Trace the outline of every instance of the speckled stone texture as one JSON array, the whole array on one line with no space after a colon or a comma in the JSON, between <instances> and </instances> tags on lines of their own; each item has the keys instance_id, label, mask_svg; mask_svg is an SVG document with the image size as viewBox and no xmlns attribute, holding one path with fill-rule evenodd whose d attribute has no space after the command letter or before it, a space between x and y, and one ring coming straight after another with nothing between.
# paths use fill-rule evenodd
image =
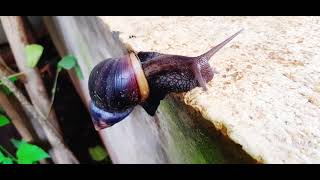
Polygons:
<instances>
[{"instance_id":1,"label":"speckled stone texture","mask_svg":"<svg viewBox=\"0 0 320 180\"><path fill-rule=\"evenodd\" d=\"M244 28L243 32L211 58L210 65L219 72L208 85L208 92L204 91L200 88L196 88L184 94L185 103L200 111L202 115L236 143L240 144L246 152L262 163L320 163L320 17L101 17L110 27L112 31L119 31L122 41L131 45L136 51L156 51L161 53L176 54L191 56L199 55L242 28Z\"/></svg>"}]
</instances>

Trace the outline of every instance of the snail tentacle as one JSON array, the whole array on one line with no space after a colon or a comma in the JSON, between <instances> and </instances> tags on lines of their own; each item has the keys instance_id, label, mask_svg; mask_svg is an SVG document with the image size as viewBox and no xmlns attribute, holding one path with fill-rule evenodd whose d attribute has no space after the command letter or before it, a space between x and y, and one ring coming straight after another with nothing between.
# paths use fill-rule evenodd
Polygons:
<instances>
[{"instance_id":1,"label":"snail tentacle","mask_svg":"<svg viewBox=\"0 0 320 180\"><path fill-rule=\"evenodd\" d=\"M205 53L197 57L198 58L203 58L208 60L217 52L228 43L243 31L243 29L240 30L231 36L226 39L222 42L215 46Z\"/></svg>"},{"instance_id":2,"label":"snail tentacle","mask_svg":"<svg viewBox=\"0 0 320 180\"><path fill-rule=\"evenodd\" d=\"M202 88L204 88L204 90L207 90L206 81L204 79L203 75L201 73L201 67L199 63L194 63L193 65L193 69L192 67L194 74L194 76L197 81Z\"/></svg>"}]
</instances>

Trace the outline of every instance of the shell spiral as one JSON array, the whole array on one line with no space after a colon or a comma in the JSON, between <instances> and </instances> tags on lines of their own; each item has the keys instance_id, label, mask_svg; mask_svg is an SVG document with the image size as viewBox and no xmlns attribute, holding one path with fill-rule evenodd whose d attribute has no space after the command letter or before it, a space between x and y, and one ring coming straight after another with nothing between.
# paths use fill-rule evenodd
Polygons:
<instances>
[{"instance_id":1,"label":"shell spiral","mask_svg":"<svg viewBox=\"0 0 320 180\"><path fill-rule=\"evenodd\" d=\"M97 130L109 127L122 120L131 113L134 107L147 99L149 95L149 87L139 60L133 52L120 58L112 58L104 60L95 66L91 72L88 84L91 100L90 107L90 111L95 127Z\"/></svg>"}]
</instances>

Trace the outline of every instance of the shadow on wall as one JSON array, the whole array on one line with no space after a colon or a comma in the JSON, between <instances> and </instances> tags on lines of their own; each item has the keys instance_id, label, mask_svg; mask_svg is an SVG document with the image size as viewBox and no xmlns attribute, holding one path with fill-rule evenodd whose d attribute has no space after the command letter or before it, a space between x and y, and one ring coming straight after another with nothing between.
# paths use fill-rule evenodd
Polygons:
<instances>
[{"instance_id":1,"label":"shadow on wall","mask_svg":"<svg viewBox=\"0 0 320 180\"><path fill-rule=\"evenodd\" d=\"M179 95L171 95L166 99L171 99L175 106L180 107L181 111L186 112L191 118L191 122L181 122L185 125L189 124L191 126L190 128L199 130L202 133L198 133L203 137L201 139L208 142L202 142L197 146L199 150L203 151L202 153L207 156L206 158L210 161L216 161L216 157L223 161L219 161L216 163L231 164L258 164L264 162L259 162L253 158L243 150L241 145L237 144L224 134L225 129L223 128L220 130L217 129L212 122L203 118L202 115L191 107L182 103L183 101L178 99L180 99ZM214 153L214 155L206 154L208 153ZM200 145L205 145L203 147Z\"/></svg>"}]
</instances>

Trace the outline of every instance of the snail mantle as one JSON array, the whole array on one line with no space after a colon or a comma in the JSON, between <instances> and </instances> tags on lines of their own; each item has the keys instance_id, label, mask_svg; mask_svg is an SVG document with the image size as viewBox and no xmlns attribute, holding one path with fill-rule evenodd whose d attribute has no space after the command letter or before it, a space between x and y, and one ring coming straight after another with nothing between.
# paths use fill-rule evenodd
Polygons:
<instances>
[{"instance_id":1,"label":"snail mantle","mask_svg":"<svg viewBox=\"0 0 320 180\"><path fill-rule=\"evenodd\" d=\"M320 17L314 17L107 17L100 17L109 26L112 31L118 31L122 41L131 45L136 51L155 51L170 54L177 54L189 56L197 55L209 48L213 44L217 44L229 35L239 29L244 28L244 32L231 43L223 48L209 62L220 73L207 84L208 90L206 91L198 87L186 93L183 98L184 102L199 112L206 119L219 129L234 142L242 146L243 150L259 162L266 163L320 163L320 68L320 45Z\"/></svg>"}]
</instances>

